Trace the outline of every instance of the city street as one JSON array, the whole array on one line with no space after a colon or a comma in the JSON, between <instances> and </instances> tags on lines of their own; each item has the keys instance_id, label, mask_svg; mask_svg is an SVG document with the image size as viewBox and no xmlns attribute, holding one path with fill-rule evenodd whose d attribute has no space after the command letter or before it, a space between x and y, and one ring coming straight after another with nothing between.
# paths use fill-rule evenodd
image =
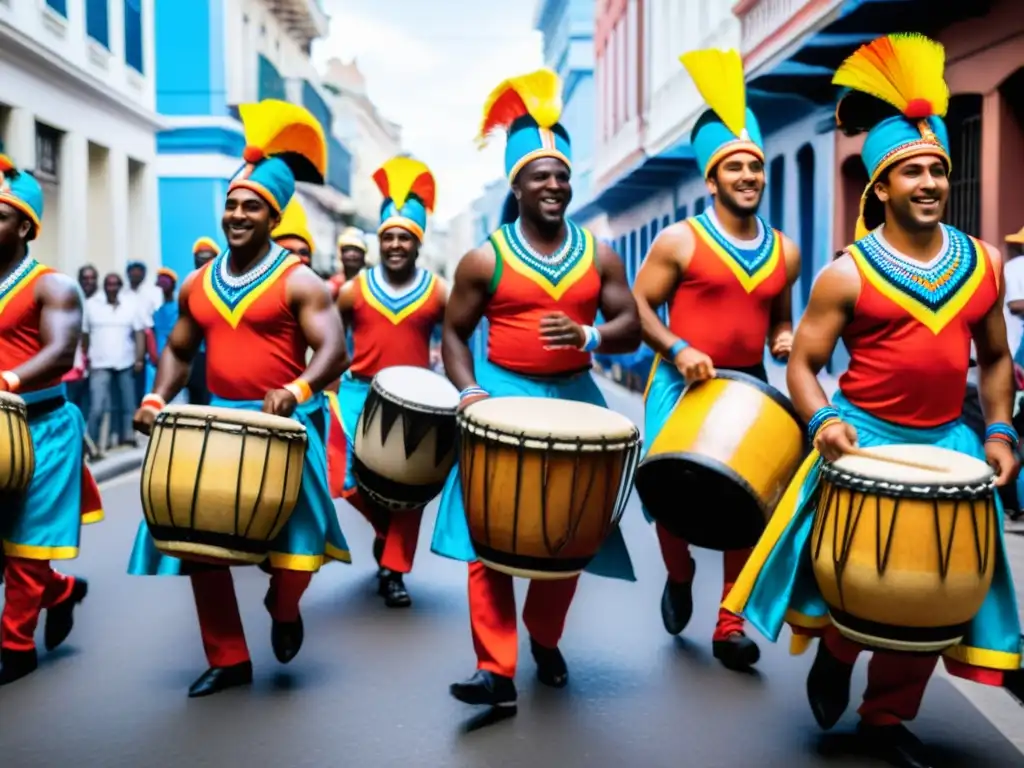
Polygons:
<instances>
[{"instance_id":1,"label":"city street","mask_svg":"<svg viewBox=\"0 0 1024 768\"><path fill-rule=\"evenodd\" d=\"M804 683L811 656L790 657L787 634L777 646L758 638L764 654L756 675L729 673L711 657L710 639L720 588L720 559L700 551L694 620L681 640L670 638L662 628L658 607L664 576L653 531L645 525L634 497L623 525L640 581L630 584L588 577L581 584L562 646L570 666L570 687L558 692L536 684L525 636L521 637L520 701L518 717L494 723L473 722L476 712L448 697L447 684L469 675L475 666L466 610L465 566L435 557L428 551L432 517L424 525L417 568L408 583L415 604L408 610L387 610L374 592L370 528L346 506L340 514L357 563L327 567L315 580L303 603L307 642L298 658L286 668L274 662L269 643L270 622L262 606L266 577L254 568L235 572L257 676L253 687L188 701L185 689L206 668L187 580L127 577L124 570L140 515L137 472L105 484L106 523L86 529L82 558L69 569L90 579L91 591L65 649L46 657L37 675L0 690L0 763L7 768L231 768L235 766L502 767L601 768L605 766L763 768L877 765L852 751L853 707L832 735L819 732L806 703ZM935 676L913 730L934 747L937 765L961 768L1024 767L1024 756L943 676ZM610 404L640 422L639 398L609 385ZM1005 699L1005 714L1024 734L1024 712L1005 692L994 692ZM858 697L864 683L862 663L853 690Z\"/></svg>"}]
</instances>

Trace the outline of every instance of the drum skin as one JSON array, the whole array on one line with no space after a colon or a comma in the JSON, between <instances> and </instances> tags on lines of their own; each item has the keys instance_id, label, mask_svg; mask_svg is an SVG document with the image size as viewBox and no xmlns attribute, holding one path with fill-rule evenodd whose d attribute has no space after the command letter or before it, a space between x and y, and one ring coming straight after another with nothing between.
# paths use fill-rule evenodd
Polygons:
<instances>
[{"instance_id":1,"label":"drum skin","mask_svg":"<svg viewBox=\"0 0 1024 768\"><path fill-rule=\"evenodd\" d=\"M474 404L461 415L460 464L464 505L473 545L480 561L492 569L517 577L547 580L569 578L583 572L619 521L628 493L639 449L639 432L630 424L633 433L609 435L606 449L599 448L600 443L572 445L570 440L518 436L474 419ZM564 402L547 400L544 404Z\"/></svg>"},{"instance_id":2,"label":"drum skin","mask_svg":"<svg viewBox=\"0 0 1024 768\"><path fill-rule=\"evenodd\" d=\"M715 378L687 387L636 472L636 489L650 516L672 533L696 546L716 550L732 550L754 546L806 453L804 429L789 400L775 389L748 374L720 370Z\"/></svg>"},{"instance_id":3,"label":"drum skin","mask_svg":"<svg viewBox=\"0 0 1024 768\"><path fill-rule=\"evenodd\" d=\"M0 493L20 493L27 489L34 475L35 467L34 449L28 425L27 408L23 399L11 393L0 391Z\"/></svg>"},{"instance_id":4,"label":"drum skin","mask_svg":"<svg viewBox=\"0 0 1024 768\"><path fill-rule=\"evenodd\" d=\"M825 467L811 539L811 554L815 577L835 625L842 634L869 647L900 651L939 652L960 642L966 628L982 606L993 579L999 523L991 489L986 493L957 493L948 489L932 498L909 498L893 492L869 493L851 487Z\"/></svg>"},{"instance_id":5,"label":"drum skin","mask_svg":"<svg viewBox=\"0 0 1024 768\"><path fill-rule=\"evenodd\" d=\"M231 564L259 564L266 559L271 544L287 523L298 500L306 449L305 428L294 420L263 413L199 406L168 406L157 416L147 448L141 480L141 495L144 514L156 547L166 554L185 560Z\"/></svg>"}]
</instances>

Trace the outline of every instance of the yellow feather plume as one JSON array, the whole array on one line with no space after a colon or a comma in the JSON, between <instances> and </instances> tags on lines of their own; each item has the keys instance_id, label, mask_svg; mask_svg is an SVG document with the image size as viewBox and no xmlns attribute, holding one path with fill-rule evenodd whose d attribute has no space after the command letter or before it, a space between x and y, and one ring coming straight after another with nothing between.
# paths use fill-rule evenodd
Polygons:
<instances>
[{"instance_id":1,"label":"yellow feather plume","mask_svg":"<svg viewBox=\"0 0 1024 768\"><path fill-rule=\"evenodd\" d=\"M279 225L271 234L271 238L275 240L286 237L296 237L303 240L313 249L315 245L308 229L307 215L297 195L290 200L282 213Z\"/></svg>"},{"instance_id":2,"label":"yellow feather plume","mask_svg":"<svg viewBox=\"0 0 1024 768\"><path fill-rule=\"evenodd\" d=\"M323 176L327 171L327 144L323 128L315 117L305 108L283 101L269 99L257 103L240 105L239 112L244 128L247 146L261 151L264 156L269 157L284 153L294 153L305 157Z\"/></svg>"},{"instance_id":3,"label":"yellow feather plume","mask_svg":"<svg viewBox=\"0 0 1024 768\"><path fill-rule=\"evenodd\" d=\"M393 201L399 210L403 207L411 193L416 193L428 211L433 211L436 201L436 183L433 175L427 166L422 162L406 156L397 156L388 160L373 174L373 178L382 194Z\"/></svg>"},{"instance_id":4,"label":"yellow feather plume","mask_svg":"<svg viewBox=\"0 0 1024 768\"><path fill-rule=\"evenodd\" d=\"M486 101L478 140L482 145L486 142L488 135L497 129L506 129L518 118L529 114L541 128L552 128L560 119L563 107L562 96L562 83L556 72L546 67L534 72L505 80L493 90Z\"/></svg>"},{"instance_id":5,"label":"yellow feather plume","mask_svg":"<svg viewBox=\"0 0 1024 768\"><path fill-rule=\"evenodd\" d=\"M942 45L920 34L914 33L902 33L885 36L861 47L848 58L835 73L832 83L873 96L890 104L910 119L921 119L932 116L944 116L948 109L949 91L944 79L945 53Z\"/></svg>"},{"instance_id":6,"label":"yellow feather plume","mask_svg":"<svg viewBox=\"0 0 1024 768\"><path fill-rule=\"evenodd\" d=\"M735 50L705 49L692 51L683 54L678 58L691 76L700 94L710 108L734 135L740 136L746 128L746 94L742 60L739 52Z\"/></svg>"}]
</instances>

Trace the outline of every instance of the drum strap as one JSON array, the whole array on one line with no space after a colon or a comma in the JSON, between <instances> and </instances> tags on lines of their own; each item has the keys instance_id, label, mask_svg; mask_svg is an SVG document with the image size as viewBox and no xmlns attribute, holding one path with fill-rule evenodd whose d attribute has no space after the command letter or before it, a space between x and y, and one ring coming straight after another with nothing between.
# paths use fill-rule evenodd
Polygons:
<instances>
[{"instance_id":1,"label":"drum strap","mask_svg":"<svg viewBox=\"0 0 1024 768\"><path fill-rule=\"evenodd\" d=\"M62 394L61 396L27 404L27 416L30 421L60 408L67 402L65 398Z\"/></svg>"}]
</instances>

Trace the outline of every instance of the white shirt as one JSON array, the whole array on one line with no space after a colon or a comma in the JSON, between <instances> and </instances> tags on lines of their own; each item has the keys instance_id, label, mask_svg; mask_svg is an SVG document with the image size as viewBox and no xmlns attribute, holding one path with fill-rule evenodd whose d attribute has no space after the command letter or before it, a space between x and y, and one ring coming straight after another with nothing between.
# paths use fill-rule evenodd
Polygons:
<instances>
[{"instance_id":1,"label":"white shirt","mask_svg":"<svg viewBox=\"0 0 1024 768\"><path fill-rule=\"evenodd\" d=\"M112 305L108 302L105 294L101 291L86 301L82 332L89 333L89 360L91 369L112 369L121 370L132 367L136 359L134 333L146 329L133 296L122 293L117 305Z\"/></svg>"},{"instance_id":2,"label":"white shirt","mask_svg":"<svg viewBox=\"0 0 1024 768\"><path fill-rule=\"evenodd\" d=\"M138 288L134 289L127 285L122 288L119 296L123 301L126 296L133 299L138 310L144 329L153 327L153 314L164 302L163 294L160 288L154 283L143 282Z\"/></svg>"},{"instance_id":3,"label":"white shirt","mask_svg":"<svg viewBox=\"0 0 1024 768\"><path fill-rule=\"evenodd\" d=\"M1004 266L1005 300L1003 310L1006 323L1009 348L1011 355L1016 355L1024 334L1024 319L1014 315L1010 312L1008 306L1011 301L1024 301L1024 256L1018 256L1007 261Z\"/></svg>"}]
</instances>

